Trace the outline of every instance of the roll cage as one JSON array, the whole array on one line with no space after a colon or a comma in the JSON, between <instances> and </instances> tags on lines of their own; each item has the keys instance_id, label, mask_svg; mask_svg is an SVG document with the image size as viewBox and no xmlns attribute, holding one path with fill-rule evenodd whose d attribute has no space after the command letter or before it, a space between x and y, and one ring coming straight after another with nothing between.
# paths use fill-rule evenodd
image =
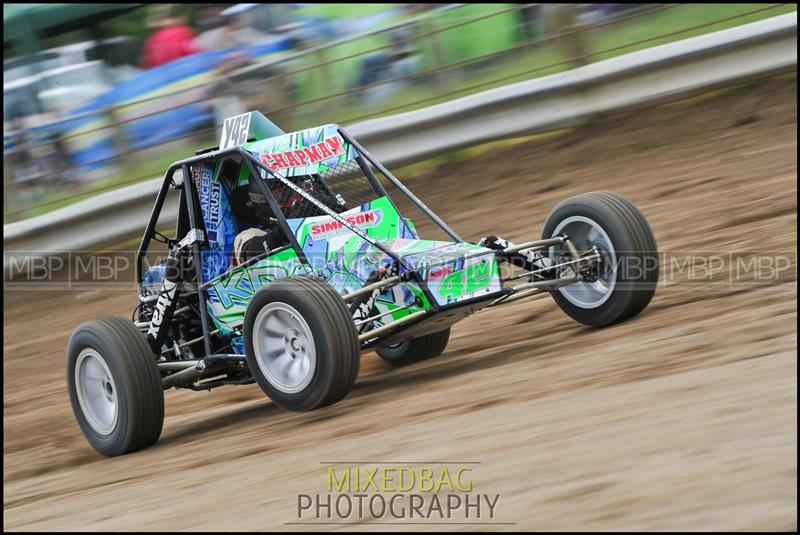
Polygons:
<instances>
[{"instance_id":1,"label":"roll cage","mask_svg":"<svg viewBox=\"0 0 800 535\"><path fill-rule=\"evenodd\" d=\"M291 248L304 263L308 260L273 192L266 182L270 180L277 181L313 205L321 212L384 253L404 269L404 277L414 281L415 270L403 257L370 236L364 231L278 171L266 165L246 149L239 146L225 149L213 148L209 150L198 151L197 155L173 163L166 172L158 193L141 242L137 252L135 266L140 302L154 302L157 296L143 294L141 288L143 278L145 257L151 243L157 234L156 227L170 188L178 189L180 193L176 238L169 240L168 245L182 249L183 253L189 255L195 267L193 271L196 277L193 291L197 297L197 312L199 317L206 360L243 360L243 355L217 354L212 346L212 331L207 304L206 292L210 281L203 280L202 254L205 243L205 227L200 209L197 189L192 176L190 167L196 164L219 161L226 158L239 157L255 183L255 188L263 195L276 219L278 226L288 241L287 245L277 250L266 251L236 267L244 267L255 263L283 249ZM461 237L443 221L373 156L367 151L343 128L337 127L338 134L354 148L357 154L355 161L377 194L385 196L391 200L383 185L372 170L371 165L382 174L445 233L455 242L463 243ZM425 282L419 276L416 280L423 292L430 293ZM182 170L182 180L177 181L174 176L177 170ZM345 300L356 298L360 295L344 295Z\"/></svg>"}]
</instances>

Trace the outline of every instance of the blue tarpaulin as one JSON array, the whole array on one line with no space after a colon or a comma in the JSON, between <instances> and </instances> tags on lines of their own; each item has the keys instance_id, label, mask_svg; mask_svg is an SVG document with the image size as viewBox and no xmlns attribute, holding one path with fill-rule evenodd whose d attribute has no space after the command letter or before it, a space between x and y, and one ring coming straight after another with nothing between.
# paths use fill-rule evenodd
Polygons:
<instances>
[{"instance_id":1,"label":"blue tarpaulin","mask_svg":"<svg viewBox=\"0 0 800 535\"><path fill-rule=\"evenodd\" d=\"M156 92L170 92L171 86L176 92L180 89L179 85L187 79L210 73L215 70L231 52L244 51L251 59L286 50L290 47L290 38L277 38L261 44L198 53L146 71L132 78L119 83L106 92L84 104L67 112L64 119L40 126L33 130L32 134L55 131L68 137L82 131L95 130L111 123L104 110L109 107L134 103ZM213 125L213 110L203 103L193 103L160 112L123 124L122 129L128 146L133 149L139 149L160 144L190 132L200 127ZM112 133L111 129L104 129L94 134L88 134L83 141L79 135L72 139L81 142L73 143L69 153L73 164L84 169L103 166L118 153L111 139ZM4 146L14 141L5 139ZM97 141L89 141L92 135L96 137ZM157 104L156 98L149 104Z\"/></svg>"}]
</instances>

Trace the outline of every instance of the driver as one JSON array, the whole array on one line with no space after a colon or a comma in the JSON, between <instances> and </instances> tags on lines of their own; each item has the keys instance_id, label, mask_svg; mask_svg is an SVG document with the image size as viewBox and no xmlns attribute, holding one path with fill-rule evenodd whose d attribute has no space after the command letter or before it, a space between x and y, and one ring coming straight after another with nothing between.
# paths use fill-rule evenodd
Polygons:
<instances>
[{"instance_id":1,"label":"driver","mask_svg":"<svg viewBox=\"0 0 800 535\"><path fill-rule=\"evenodd\" d=\"M249 179L240 179L241 164L232 159L223 162L220 177L222 181L230 191L230 207L237 224L238 232L234 239L232 265L236 266L264 253L282 246L288 243L278 224L278 220L273 213L264 197Z\"/></svg>"},{"instance_id":2,"label":"driver","mask_svg":"<svg viewBox=\"0 0 800 535\"><path fill-rule=\"evenodd\" d=\"M233 265L239 265L263 253L285 245L288 241L268 203L257 186L250 180L241 180L239 175L241 166L233 160L229 160L224 163L220 174L231 188L230 200L232 211L240 230L234 240ZM307 217L324 213L304 199L304 197L285 184L274 183L270 186L272 194L282 213L287 218ZM290 180L308 192L314 192L314 180L309 177L297 177ZM343 199L330 202L343 205Z\"/></svg>"},{"instance_id":3,"label":"driver","mask_svg":"<svg viewBox=\"0 0 800 535\"><path fill-rule=\"evenodd\" d=\"M231 205L232 211L241 229L234 239L233 263L238 266L254 257L282 246L287 243L284 235L266 200L262 194L253 192L249 184L234 189L231 196Z\"/></svg>"}]
</instances>

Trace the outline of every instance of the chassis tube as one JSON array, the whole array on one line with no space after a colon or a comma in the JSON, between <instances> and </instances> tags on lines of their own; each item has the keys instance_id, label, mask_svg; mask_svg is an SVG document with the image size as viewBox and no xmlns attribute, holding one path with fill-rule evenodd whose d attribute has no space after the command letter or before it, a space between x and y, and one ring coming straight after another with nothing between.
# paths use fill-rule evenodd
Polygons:
<instances>
[{"instance_id":1,"label":"chassis tube","mask_svg":"<svg viewBox=\"0 0 800 535\"><path fill-rule=\"evenodd\" d=\"M428 310L420 310L390 323L377 328L359 335L359 342L362 343L372 339L394 329L395 328L421 318L427 314Z\"/></svg>"},{"instance_id":2,"label":"chassis tube","mask_svg":"<svg viewBox=\"0 0 800 535\"><path fill-rule=\"evenodd\" d=\"M158 362L157 364L159 371L169 371L173 372L182 371L186 369L196 367L200 360L179 360L181 361L176 361Z\"/></svg>"},{"instance_id":3,"label":"chassis tube","mask_svg":"<svg viewBox=\"0 0 800 535\"><path fill-rule=\"evenodd\" d=\"M516 292L535 288L540 289L554 289L583 280L579 277L575 276L562 279L548 280L524 283L511 287Z\"/></svg>"},{"instance_id":4,"label":"chassis tube","mask_svg":"<svg viewBox=\"0 0 800 535\"><path fill-rule=\"evenodd\" d=\"M514 275L501 279L501 282L506 282L531 276L558 268L562 267L575 265L579 268L582 261L591 262L597 260L597 261L601 260L601 256L598 254L592 254L592 255L581 257L580 256L576 259L542 268L525 272L520 274ZM538 282L551 282L559 280L557 279L549 279L547 280Z\"/></svg>"},{"instance_id":5,"label":"chassis tube","mask_svg":"<svg viewBox=\"0 0 800 535\"><path fill-rule=\"evenodd\" d=\"M277 220L281 230L301 260L308 264L308 259L304 251L298 241L294 233L290 228L282 211L273 196L271 190L267 187L252 160L248 158L243 158L244 162L247 166L252 179L256 182L256 186L264 197Z\"/></svg>"},{"instance_id":6,"label":"chassis tube","mask_svg":"<svg viewBox=\"0 0 800 535\"><path fill-rule=\"evenodd\" d=\"M355 325L357 329L363 325L367 324L381 318L393 313L410 308L414 306L421 306L421 301L417 299L413 302L402 306L395 309L390 310L380 313L356 323Z\"/></svg>"},{"instance_id":7,"label":"chassis tube","mask_svg":"<svg viewBox=\"0 0 800 535\"><path fill-rule=\"evenodd\" d=\"M339 132L344 138L348 142L357 149L358 152L362 155L382 173L410 200L429 217L445 232L455 241L460 243L465 241L431 210L389 171L341 127L339 127Z\"/></svg>"},{"instance_id":8,"label":"chassis tube","mask_svg":"<svg viewBox=\"0 0 800 535\"><path fill-rule=\"evenodd\" d=\"M284 185L305 199L318 208L324 213L364 240L388 255L394 260L408 269L411 269L404 260L393 251L366 234L364 231L348 222L345 218L316 199L303 189L298 186L279 173L267 167L262 163L254 158L250 154L243 151L252 167L259 168L264 170ZM285 219L281 211L278 219ZM261 176L261 173L256 173L257 178ZM266 185L262 184L265 190L267 190Z\"/></svg>"},{"instance_id":9,"label":"chassis tube","mask_svg":"<svg viewBox=\"0 0 800 535\"><path fill-rule=\"evenodd\" d=\"M211 345L208 313L205 296L205 292L202 288L204 283L202 258L200 248L200 241L196 241L191 245L193 255L197 289L198 304L203 334L204 348L207 356L212 353ZM197 218L197 207L195 201L194 179L191 174L189 164L185 163L182 166L184 190L186 200L190 226L193 229L199 229Z\"/></svg>"},{"instance_id":10,"label":"chassis tube","mask_svg":"<svg viewBox=\"0 0 800 535\"><path fill-rule=\"evenodd\" d=\"M530 297L547 293L547 290L539 288L530 289L508 294L493 301L487 305L487 308L529 297Z\"/></svg>"},{"instance_id":11,"label":"chassis tube","mask_svg":"<svg viewBox=\"0 0 800 535\"><path fill-rule=\"evenodd\" d=\"M509 247L499 252L507 254L512 254L526 249L537 248L541 248L554 245L559 245L563 243L564 239L558 236L557 238L538 240L527 242Z\"/></svg>"},{"instance_id":12,"label":"chassis tube","mask_svg":"<svg viewBox=\"0 0 800 535\"><path fill-rule=\"evenodd\" d=\"M369 285L363 287L343 296L343 300L347 302L363 295L371 293L373 290L393 285L401 282L401 276L394 276L389 278L381 280Z\"/></svg>"},{"instance_id":13,"label":"chassis tube","mask_svg":"<svg viewBox=\"0 0 800 535\"><path fill-rule=\"evenodd\" d=\"M361 155L359 155L354 159L359 166L374 188L391 201L385 189L369 167L369 163L365 161Z\"/></svg>"},{"instance_id":14,"label":"chassis tube","mask_svg":"<svg viewBox=\"0 0 800 535\"><path fill-rule=\"evenodd\" d=\"M143 275L142 262L152 236L155 230L161 210L170 186L172 183L172 178L175 169L172 166L167 172L160 188L144 233L143 239L137 252L136 265L136 277L137 283L141 283Z\"/></svg>"},{"instance_id":15,"label":"chassis tube","mask_svg":"<svg viewBox=\"0 0 800 535\"><path fill-rule=\"evenodd\" d=\"M211 366L206 366L204 362L200 361L197 365L186 368L162 379L162 388L165 390L172 387L179 386L196 381L196 380L219 370L222 366L218 363Z\"/></svg>"},{"instance_id":16,"label":"chassis tube","mask_svg":"<svg viewBox=\"0 0 800 535\"><path fill-rule=\"evenodd\" d=\"M510 288L511 292L491 302L487 307L491 307L529 297L546 293L550 291L582 280L580 277L570 277L563 279L538 281L521 284Z\"/></svg>"},{"instance_id":17,"label":"chassis tube","mask_svg":"<svg viewBox=\"0 0 800 535\"><path fill-rule=\"evenodd\" d=\"M215 355L208 355L202 359L195 361L175 361L159 363L159 370L163 369L166 370L172 366L176 367L184 362L192 364L162 379L162 388L165 389L182 386L192 383L199 379L210 376L214 374L224 372L226 367L232 364L246 362L246 356L237 354L217 354Z\"/></svg>"}]
</instances>

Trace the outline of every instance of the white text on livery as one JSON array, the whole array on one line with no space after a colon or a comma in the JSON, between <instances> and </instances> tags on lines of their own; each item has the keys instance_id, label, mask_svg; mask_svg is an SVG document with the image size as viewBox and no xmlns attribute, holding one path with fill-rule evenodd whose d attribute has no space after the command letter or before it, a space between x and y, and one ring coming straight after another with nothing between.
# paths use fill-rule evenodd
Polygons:
<instances>
[{"instance_id":1,"label":"white text on livery","mask_svg":"<svg viewBox=\"0 0 800 535\"><path fill-rule=\"evenodd\" d=\"M363 226L371 227L376 225L380 219L380 210L373 210L366 212L350 215L342 215L344 219L354 226L365 227ZM310 234L315 237L336 233L345 226L338 221L332 219L327 221L321 222L314 224L310 227Z\"/></svg>"},{"instance_id":2,"label":"white text on livery","mask_svg":"<svg viewBox=\"0 0 800 535\"><path fill-rule=\"evenodd\" d=\"M273 169L277 169L309 166L338 155L344 154L344 148L339 137L335 136L322 140L324 141L300 149L270 154L266 153L260 154L260 161Z\"/></svg>"},{"instance_id":3,"label":"white text on livery","mask_svg":"<svg viewBox=\"0 0 800 535\"><path fill-rule=\"evenodd\" d=\"M197 164L192 167L192 172L200 198L200 204L204 214L210 241L216 241L216 233L220 220L220 205L221 187L219 183L212 181L212 174L210 170L207 166L201 164Z\"/></svg>"}]
</instances>

